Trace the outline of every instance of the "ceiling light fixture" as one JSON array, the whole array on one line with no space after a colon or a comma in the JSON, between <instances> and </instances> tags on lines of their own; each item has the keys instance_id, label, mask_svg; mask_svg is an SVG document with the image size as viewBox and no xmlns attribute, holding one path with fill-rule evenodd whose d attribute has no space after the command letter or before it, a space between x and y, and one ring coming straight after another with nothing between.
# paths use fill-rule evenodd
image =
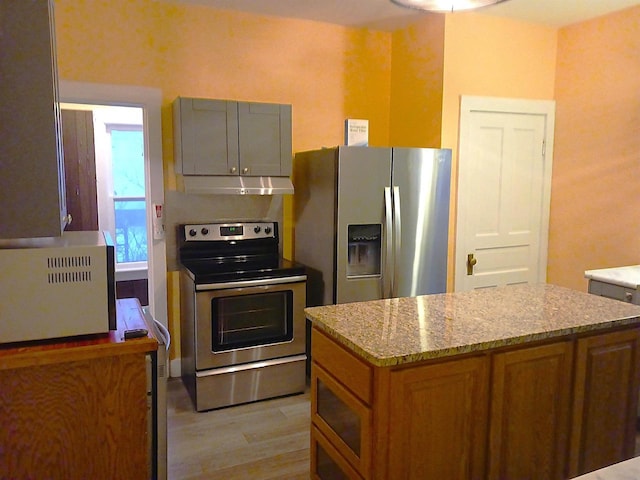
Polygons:
<instances>
[{"instance_id":1,"label":"ceiling light fixture","mask_svg":"<svg viewBox=\"0 0 640 480\"><path fill-rule=\"evenodd\" d=\"M469 10L504 2L508 0L391 0L391 2L399 6L403 7L432 12L450 12L464 10Z\"/></svg>"}]
</instances>

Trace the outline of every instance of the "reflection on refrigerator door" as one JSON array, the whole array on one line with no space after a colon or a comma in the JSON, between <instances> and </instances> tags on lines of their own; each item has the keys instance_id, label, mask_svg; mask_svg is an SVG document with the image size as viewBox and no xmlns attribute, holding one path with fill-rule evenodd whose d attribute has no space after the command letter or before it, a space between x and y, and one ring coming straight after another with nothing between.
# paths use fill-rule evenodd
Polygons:
<instances>
[{"instance_id":1,"label":"reflection on refrigerator door","mask_svg":"<svg viewBox=\"0 0 640 480\"><path fill-rule=\"evenodd\" d=\"M295 193L300 200L295 202L295 258L313 272L308 283L308 298L313 305L364 301L384 298L442 293L446 291L451 171L451 151L447 149L357 147L342 146L296 153Z\"/></svg>"}]
</instances>

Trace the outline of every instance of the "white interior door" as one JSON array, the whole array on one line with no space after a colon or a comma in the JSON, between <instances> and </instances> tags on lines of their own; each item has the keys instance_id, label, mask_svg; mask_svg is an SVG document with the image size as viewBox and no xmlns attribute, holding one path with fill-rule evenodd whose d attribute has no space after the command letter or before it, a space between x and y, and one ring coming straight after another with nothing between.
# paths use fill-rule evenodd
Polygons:
<instances>
[{"instance_id":1,"label":"white interior door","mask_svg":"<svg viewBox=\"0 0 640 480\"><path fill-rule=\"evenodd\" d=\"M553 101L536 101L470 97L463 97L461 104L458 197L455 274L455 291L461 291L512 284L545 282L546 273L554 114L555 106Z\"/></svg>"}]
</instances>

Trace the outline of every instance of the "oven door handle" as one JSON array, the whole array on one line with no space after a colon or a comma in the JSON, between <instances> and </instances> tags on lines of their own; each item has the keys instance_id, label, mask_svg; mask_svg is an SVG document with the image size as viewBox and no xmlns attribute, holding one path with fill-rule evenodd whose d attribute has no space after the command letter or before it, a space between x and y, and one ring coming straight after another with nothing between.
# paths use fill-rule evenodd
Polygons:
<instances>
[{"instance_id":1,"label":"oven door handle","mask_svg":"<svg viewBox=\"0 0 640 480\"><path fill-rule=\"evenodd\" d=\"M253 370L261 368L298 362L303 362L307 360L306 353L298 355L267 360L254 362L246 364L229 366L227 367L218 368L196 372L196 377L199 378L240 372Z\"/></svg>"},{"instance_id":2,"label":"oven door handle","mask_svg":"<svg viewBox=\"0 0 640 480\"><path fill-rule=\"evenodd\" d=\"M275 285L293 283L303 282L307 280L307 275L299 275L297 276L293 276L274 278L239 281L233 281L216 283L200 284L196 285L196 291L201 291L225 289L232 288Z\"/></svg>"}]
</instances>

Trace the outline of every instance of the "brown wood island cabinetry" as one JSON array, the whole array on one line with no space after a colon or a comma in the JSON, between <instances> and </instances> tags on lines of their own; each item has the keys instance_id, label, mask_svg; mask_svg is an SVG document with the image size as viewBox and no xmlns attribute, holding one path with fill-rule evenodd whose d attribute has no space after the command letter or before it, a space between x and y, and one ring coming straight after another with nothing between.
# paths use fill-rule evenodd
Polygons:
<instances>
[{"instance_id":1,"label":"brown wood island cabinetry","mask_svg":"<svg viewBox=\"0 0 640 480\"><path fill-rule=\"evenodd\" d=\"M61 478L68 479L144 479L150 476L150 453L148 441L146 355L157 349L157 341L150 336L126 341L122 337L125 329L146 328L138 302L132 299L118 300L118 329L107 334L63 340L0 346L0 478L25 479Z\"/></svg>"},{"instance_id":2,"label":"brown wood island cabinetry","mask_svg":"<svg viewBox=\"0 0 640 480\"><path fill-rule=\"evenodd\" d=\"M571 388L573 346L570 340L532 347L525 347L492 355L492 373L490 403L490 420L488 434L488 479L520 478L561 479L566 477L564 472L569 428L569 412Z\"/></svg>"},{"instance_id":3,"label":"brown wood island cabinetry","mask_svg":"<svg viewBox=\"0 0 640 480\"><path fill-rule=\"evenodd\" d=\"M638 327L632 329L583 338L577 341L576 363L572 412L573 424L571 442L569 474L573 476L594 470L633 456L635 447L636 416L639 384L640 345Z\"/></svg>"},{"instance_id":4,"label":"brown wood island cabinetry","mask_svg":"<svg viewBox=\"0 0 640 480\"><path fill-rule=\"evenodd\" d=\"M312 321L312 380L311 471L314 479L557 479L569 478L633 456L638 384L640 308L550 285L504 287L489 291L448 294L308 308L307 315Z\"/></svg>"}]
</instances>

